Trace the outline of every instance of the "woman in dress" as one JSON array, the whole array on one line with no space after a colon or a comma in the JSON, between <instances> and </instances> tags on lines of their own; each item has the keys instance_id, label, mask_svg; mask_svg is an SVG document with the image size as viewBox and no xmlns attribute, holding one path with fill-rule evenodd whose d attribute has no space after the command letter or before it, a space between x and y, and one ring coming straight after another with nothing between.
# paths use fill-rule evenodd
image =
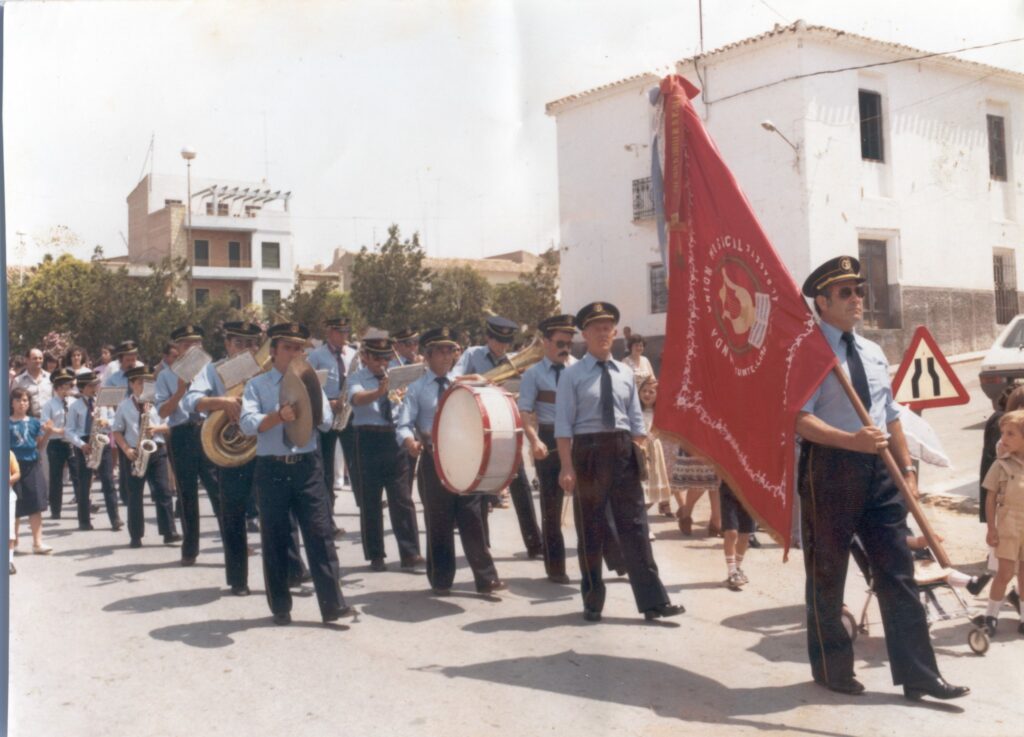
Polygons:
<instances>
[{"instance_id":1,"label":"woman in dress","mask_svg":"<svg viewBox=\"0 0 1024 737\"><path fill-rule=\"evenodd\" d=\"M647 358L643 355L645 347L645 342L643 337L638 334L631 334L627 341L628 354L623 358L623 362L633 370L637 386L640 387L646 378L654 375L653 367Z\"/></svg>"},{"instance_id":2,"label":"woman in dress","mask_svg":"<svg viewBox=\"0 0 1024 737\"><path fill-rule=\"evenodd\" d=\"M48 502L48 492L39 453L49 437L49 430L42 425L38 419L28 415L30 400L28 392L21 388L15 388L10 394L10 419L9 438L10 448L17 458L21 476L15 487L17 498L15 513L18 521L16 525L16 537L21 518L28 517L33 540L33 554L48 554L54 551L42 541L42 513L46 510Z\"/></svg>"},{"instance_id":3,"label":"woman in dress","mask_svg":"<svg viewBox=\"0 0 1024 737\"><path fill-rule=\"evenodd\" d=\"M694 508L702 495L707 492L711 510L711 514L708 526L708 537L716 537L721 535L721 518L718 489L720 480L714 467L700 456L691 455L682 447L664 440L665 457L671 469L669 476L672 492L678 506L676 514L680 531L687 536L692 534L692 516Z\"/></svg>"}]
</instances>

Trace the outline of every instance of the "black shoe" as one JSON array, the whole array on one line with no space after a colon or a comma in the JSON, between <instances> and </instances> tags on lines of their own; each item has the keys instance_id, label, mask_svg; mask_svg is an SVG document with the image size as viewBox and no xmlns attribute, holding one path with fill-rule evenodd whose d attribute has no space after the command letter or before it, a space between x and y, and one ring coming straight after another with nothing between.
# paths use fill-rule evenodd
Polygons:
<instances>
[{"instance_id":1,"label":"black shoe","mask_svg":"<svg viewBox=\"0 0 1024 737\"><path fill-rule=\"evenodd\" d=\"M115 520L112 524L111 529L116 532L121 530L124 526L121 520Z\"/></svg>"},{"instance_id":2,"label":"black shoe","mask_svg":"<svg viewBox=\"0 0 1024 737\"><path fill-rule=\"evenodd\" d=\"M983 626L990 638L995 637L998 621L996 617L985 616Z\"/></svg>"},{"instance_id":3,"label":"black shoe","mask_svg":"<svg viewBox=\"0 0 1024 737\"><path fill-rule=\"evenodd\" d=\"M815 679L815 682L831 691L847 695L861 695L865 690L864 685L855 678L852 677L839 681L829 683L822 680Z\"/></svg>"},{"instance_id":4,"label":"black shoe","mask_svg":"<svg viewBox=\"0 0 1024 737\"><path fill-rule=\"evenodd\" d=\"M441 597L445 597L450 596L450 588L438 587L432 587L431 591L433 595Z\"/></svg>"},{"instance_id":5,"label":"black shoe","mask_svg":"<svg viewBox=\"0 0 1024 737\"><path fill-rule=\"evenodd\" d=\"M358 612L351 606L344 606L334 610L329 613L322 616L322 620L325 624L336 621L342 618L355 617Z\"/></svg>"},{"instance_id":6,"label":"black shoe","mask_svg":"<svg viewBox=\"0 0 1024 737\"><path fill-rule=\"evenodd\" d=\"M972 576L971 579L966 586L967 591L974 596L977 596L981 593L992 578L992 574L986 573L979 576Z\"/></svg>"},{"instance_id":7,"label":"black shoe","mask_svg":"<svg viewBox=\"0 0 1024 737\"><path fill-rule=\"evenodd\" d=\"M182 539L183 539L181 535L177 533L172 533L163 536L163 542L170 545L175 544L181 543Z\"/></svg>"},{"instance_id":8,"label":"black shoe","mask_svg":"<svg viewBox=\"0 0 1024 737\"><path fill-rule=\"evenodd\" d=\"M948 700L961 697L970 693L969 687L963 686L953 686L940 677L924 685L918 685L914 686L904 685L904 694L907 699L913 701L918 701L925 696L930 696L937 699Z\"/></svg>"},{"instance_id":9,"label":"black shoe","mask_svg":"<svg viewBox=\"0 0 1024 737\"><path fill-rule=\"evenodd\" d=\"M290 625L291 623L291 618L290 613L286 612L279 613L273 613L273 621L275 625L281 626Z\"/></svg>"},{"instance_id":10,"label":"black shoe","mask_svg":"<svg viewBox=\"0 0 1024 737\"><path fill-rule=\"evenodd\" d=\"M616 570L615 568L616 575L620 577L623 576L627 575L628 572L626 568L617 568Z\"/></svg>"},{"instance_id":11,"label":"black shoe","mask_svg":"<svg viewBox=\"0 0 1024 737\"><path fill-rule=\"evenodd\" d=\"M372 571L379 572L386 571L387 567L384 558L375 558L371 560L370 567Z\"/></svg>"},{"instance_id":12,"label":"black shoe","mask_svg":"<svg viewBox=\"0 0 1024 737\"><path fill-rule=\"evenodd\" d=\"M259 533L260 529L258 524L255 519L251 519L246 522L246 528L247 532L254 533Z\"/></svg>"},{"instance_id":13,"label":"black shoe","mask_svg":"<svg viewBox=\"0 0 1024 737\"><path fill-rule=\"evenodd\" d=\"M668 604L651 608L644 611L644 616L646 620L676 616L684 613L685 609L682 605Z\"/></svg>"},{"instance_id":14,"label":"black shoe","mask_svg":"<svg viewBox=\"0 0 1024 737\"><path fill-rule=\"evenodd\" d=\"M499 579L477 587L477 592L481 594L490 594L497 591L502 591L508 589L508 584Z\"/></svg>"},{"instance_id":15,"label":"black shoe","mask_svg":"<svg viewBox=\"0 0 1024 737\"><path fill-rule=\"evenodd\" d=\"M539 558L543 556L543 547L538 547L534 548L527 548L527 555L530 560Z\"/></svg>"},{"instance_id":16,"label":"black shoe","mask_svg":"<svg viewBox=\"0 0 1024 737\"><path fill-rule=\"evenodd\" d=\"M77 527L79 531L92 531L96 528L90 523L88 524L81 524Z\"/></svg>"},{"instance_id":17,"label":"black shoe","mask_svg":"<svg viewBox=\"0 0 1024 737\"><path fill-rule=\"evenodd\" d=\"M559 574L550 574L547 579L554 583L563 584L570 584L570 578L566 574L563 573Z\"/></svg>"},{"instance_id":18,"label":"black shoe","mask_svg":"<svg viewBox=\"0 0 1024 737\"><path fill-rule=\"evenodd\" d=\"M1018 593L1016 589L1012 589L1010 593L1006 595L1005 600L1007 601L1014 607L1018 614L1020 613L1020 598Z\"/></svg>"},{"instance_id":19,"label":"black shoe","mask_svg":"<svg viewBox=\"0 0 1024 737\"><path fill-rule=\"evenodd\" d=\"M308 571L298 576L292 576L288 578L288 588L295 588L300 586L304 583L312 582L312 575Z\"/></svg>"},{"instance_id":20,"label":"black shoe","mask_svg":"<svg viewBox=\"0 0 1024 737\"><path fill-rule=\"evenodd\" d=\"M333 533L333 538L336 540L342 540L344 535L346 534L346 530L343 528L336 528Z\"/></svg>"},{"instance_id":21,"label":"black shoe","mask_svg":"<svg viewBox=\"0 0 1024 737\"><path fill-rule=\"evenodd\" d=\"M749 537L749 541L748 544L749 548L758 549L762 548L762 543L758 539L755 534L751 533Z\"/></svg>"},{"instance_id":22,"label":"black shoe","mask_svg":"<svg viewBox=\"0 0 1024 737\"><path fill-rule=\"evenodd\" d=\"M90 504L90 510L92 514L97 514L100 510L99 505L94 503Z\"/></svg>"},{"instance_id":23,"label":"black shoe","mask_svg":"<svg viewBox=\"0 0 1024 737\"><path fill-rule=\"evenodd\" d=\"M132 538L130 542L130 548L142 548L142 540L139 538Z\"/></svg>"},{"instance_id":24,"label":"black shoe","mask_svg":"<svg viewBox=\"0 0 1024 737\"><path fill-rule=\"evenodd\" d=\"M411 569L425 564L425 559L420 554L407 559L403 559L401 562L401 568L406 569Z\"/></svg>"},{"instance_id":25,"label":"black shoe","mask_svg":"<svg viewBox=\"0 0 1024 737\"><path fill-rule=\"evenodd\" d=\"M593 609L585 608L583 611L583 619L588 622L597 622L601 621L602 616L601 612Z\"/></svg>"},{"instance_id":26,"label":"black shoe","mask_svg":"<svg viewBox=\"0 0 1024 737\"><path fill-rule=\"evenodd\" d=\"M236 585L231 587L231 593L236 596L248 596L251 592L248 586L243 584L244 585Z\"/></svg>"},{"instance_id":27,"label":"black shoe","mask_svg":"<svg viewBox=\"0 0 1024 737\"><path fill-rule=\"evenodd\" d=\"M181 566L185 567L189 567L195 565L196 561L196 557L182 557L181 562Z\"/></svg>"}]
</instances>

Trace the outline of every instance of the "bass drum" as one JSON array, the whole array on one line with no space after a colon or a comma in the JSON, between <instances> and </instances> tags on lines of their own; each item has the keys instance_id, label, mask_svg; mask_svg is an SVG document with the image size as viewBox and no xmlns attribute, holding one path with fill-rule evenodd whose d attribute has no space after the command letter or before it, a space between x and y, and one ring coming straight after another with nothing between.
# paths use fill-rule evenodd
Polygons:
<instances>
[{"instance_id":1,"label":"bass drum","mask_svg":"<svg viewBox=\"0 0 1024 737\"><path fill-rule=\"evenodd\" d=\"M456 383L442 396L436 411L433 427L433 458L440 480L449 491L459 494L498 492L508 485L518 470L523 442L522 423L516 403L511 394L496 386Z\"/></svg>"}]
</instances>

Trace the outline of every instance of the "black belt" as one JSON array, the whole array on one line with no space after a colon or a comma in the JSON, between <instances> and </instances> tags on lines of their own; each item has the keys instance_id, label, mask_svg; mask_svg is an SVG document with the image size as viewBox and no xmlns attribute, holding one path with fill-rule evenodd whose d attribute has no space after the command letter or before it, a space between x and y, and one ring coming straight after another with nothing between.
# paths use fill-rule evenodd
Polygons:
<instances>
[{"instance_id":1,"label":"black belt","mask_svg":"<svg viewBox=\"0 0 1024 737\"><path fill-rule=\"evenodd\" d=\"M552 424L539 424L538 427L539 432L549 433L553 434L556 427Z\"/></svg>"},{"instance_id":2,"label":"black belt","mask_svg":"<svg viewBox=\"0 0 1024 737\"><path fill-rule=\"evenodd\" d=\"M394 434L396 429L392 426L368 425L364 425L362 426L354 426L354 429L358 432L381 433Z\"/></svg>"},{"instance_id":3,"label":"black belt","mask_svg":"<svg viewBox=\"0 0 1024 737\"><path fill-rule=\"evenodd\" d=\"M304 453L302 454L277 455L261 456L262 458L289 465L293 465L301 462L311 457L313 453Z\"/></svg>"}]
</instances>

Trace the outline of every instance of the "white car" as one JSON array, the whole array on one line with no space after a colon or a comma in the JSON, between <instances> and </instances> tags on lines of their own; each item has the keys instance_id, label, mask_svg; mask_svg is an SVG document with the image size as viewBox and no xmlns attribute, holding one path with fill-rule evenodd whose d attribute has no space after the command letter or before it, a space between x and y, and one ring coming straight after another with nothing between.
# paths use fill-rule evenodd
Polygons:
<instances>
[{"instance_id":1,"label":"white car","mask_svg":"<svg viewBox=\"0 0 1024 737\"><path fill-rule=\"evenodd\" d=\"M979 376L981 387L994 404L996 400L1007 386L1019 380L1024 380L1024 314L1016 316L1007 324L983 358Z\"/></svg>"}]
</instances>

